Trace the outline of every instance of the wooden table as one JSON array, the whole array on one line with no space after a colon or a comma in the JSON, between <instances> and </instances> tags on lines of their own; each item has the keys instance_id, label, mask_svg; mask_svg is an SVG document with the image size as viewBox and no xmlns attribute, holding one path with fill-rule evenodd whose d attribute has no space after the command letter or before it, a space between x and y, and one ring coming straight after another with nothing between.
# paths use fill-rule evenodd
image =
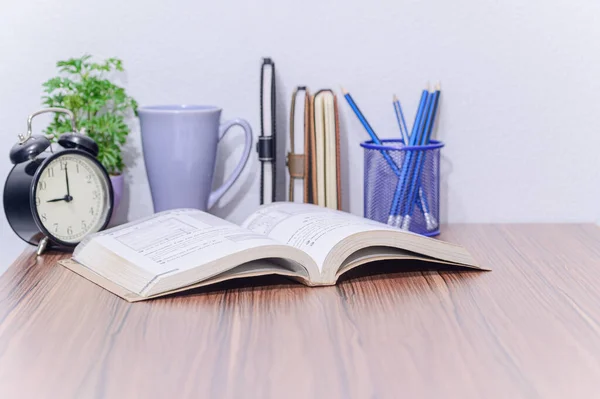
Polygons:
<instances>
[{"instance_id":1,"label":"wooden table","mask_svg":"<svg viewBox=\"0 0 600 399\"><path fill-rule=\"evenodd\" d=\"M593 225L460 225L446 227L442 238L465 245L482 264L491 267L494 272L414 271L415 265L375 265L375 270L408 266L409 272L357 276L334 287L309 289L282 279L249 281L131 305L55 263L63 254L49 254L37 260L31 250L23 254L0 279L0 398L118 398L283 397L500 398L600 398L600 229Z\"/></svg>"}]
</instances>

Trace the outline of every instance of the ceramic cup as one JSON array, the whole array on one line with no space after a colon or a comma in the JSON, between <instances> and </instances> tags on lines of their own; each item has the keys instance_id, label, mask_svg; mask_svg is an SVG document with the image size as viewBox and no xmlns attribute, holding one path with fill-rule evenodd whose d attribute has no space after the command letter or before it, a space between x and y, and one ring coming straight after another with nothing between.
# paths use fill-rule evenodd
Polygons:
<instances>
[{"instance_id":1,"label":"ceramic cup","mask_svg":"<svg viewBox=\"0 0 600 399\"><path fill-rule=\"evenodd\" d=\"M220 118L222 109L216 106L194 105L157 105L140 107L138 111L140 121L143 153L155 212L178 208L193 208L206 211L212 207L216 202L234 183L240 175L249 157L252 141L252 132L249 123L242 119L234 119L221 123ZM233 126L241 126L245 133L245 143L242 157L232 173L219 188L211 191L215 166L218 143Z\"/></svg>"}]
</instances>

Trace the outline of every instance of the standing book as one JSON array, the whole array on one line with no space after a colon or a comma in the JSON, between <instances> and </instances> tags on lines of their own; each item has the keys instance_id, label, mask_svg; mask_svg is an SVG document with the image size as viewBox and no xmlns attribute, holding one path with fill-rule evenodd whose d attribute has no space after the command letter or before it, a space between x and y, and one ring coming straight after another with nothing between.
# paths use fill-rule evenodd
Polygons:
<instances>
[{"instance_id":1,"label":"standing book","mask_svg":"<svg viewBox=\"0 0 600 399\"><path fill-rule=\"evenodd\" d=\"M188 209L168 211L89 236L76 247L72 259L59 262L66 267L130 302L140 301L233 279L266 275L280 275L289 277L308 286L334 285L341 275L358 266L380 260L397 260L398 270L402 270L402 263L409 260L417 260L455 266L468 269L483 270L463 247L392 228L384 224L339 211L308 204L288 203L275 203L262 206L240 226L201 211Z\"/></svg>"},{"instance_id":2,"label":"standing book","mask_svg":"<svg viewBox=\"0 0 600 399\"><path fill-rule=\"evenodd\" d=\"M340 147L340 141L337 105L335 94L330 89L322 89L315 94L313 100L314 149L310 155L315 160L312 164L314 169L311 177L316 180L315 189L309 202L333 209L341 209Z\"/></svg>"}]
</instances>

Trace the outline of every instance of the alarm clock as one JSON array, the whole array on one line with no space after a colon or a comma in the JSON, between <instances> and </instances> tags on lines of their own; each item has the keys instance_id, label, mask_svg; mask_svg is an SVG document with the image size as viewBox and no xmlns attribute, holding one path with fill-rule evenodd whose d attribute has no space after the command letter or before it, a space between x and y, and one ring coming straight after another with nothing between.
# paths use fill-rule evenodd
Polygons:
<instances>
[{"instance_id":1,"label":"alarm clock","mask_svg":"<svg viewBox=\"0 0 600 399\"><path fill-rule=\"evenodd\" d=\"M96 158L99 150L93 139L76 131L74 114L69 110L61 108L45 108L30 115L27 122L27 134L18 136L19 140L10 151L10 160L14 165L6 180L3 198L5 214L11 228L19 237L29 244L38 246L37 253L42 254L47 248L64 249L74 248L87 235L104 229L109 222L113 208L113 194L112 185L106 170ZM72 133L61 134L57 143L63 148L54 151L47 137L32 134L32 121L35 116L48 112L67 114L71 119Z\"/></svg>"}]
</instances>

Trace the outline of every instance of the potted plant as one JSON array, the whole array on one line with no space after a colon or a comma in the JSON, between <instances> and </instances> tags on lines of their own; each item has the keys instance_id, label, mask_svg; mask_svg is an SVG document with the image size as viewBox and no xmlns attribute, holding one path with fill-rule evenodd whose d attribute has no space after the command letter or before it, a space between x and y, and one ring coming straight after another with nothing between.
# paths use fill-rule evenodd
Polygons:
<instances>
[{"instance_id":1,"label":"potted plant","mask_svg":"<svg viewBox=\"0 0 600 399\"><path fill-rule=\"evenodd\" d=\"M99 63L93 62L90 55L85 55L79 58L73 58L63 61L58 61L56 65L60 75L50 79L43 84L44 89L43 104L49 107L61 107L69 109L75 114L78 128L95 140L99 147L98 159L109 173L115 196L114 209L116 210L122 196L124 186L122 148L130 131L126 121L137 114L137 102L126 93L125 89L110 81L108 75L117 71L123 71L122 61L117 58L109 58ZM61 134L71 130L70 123L63 114L57 114L44 132L55 142Z\"/></svg>"}]
</instances>

